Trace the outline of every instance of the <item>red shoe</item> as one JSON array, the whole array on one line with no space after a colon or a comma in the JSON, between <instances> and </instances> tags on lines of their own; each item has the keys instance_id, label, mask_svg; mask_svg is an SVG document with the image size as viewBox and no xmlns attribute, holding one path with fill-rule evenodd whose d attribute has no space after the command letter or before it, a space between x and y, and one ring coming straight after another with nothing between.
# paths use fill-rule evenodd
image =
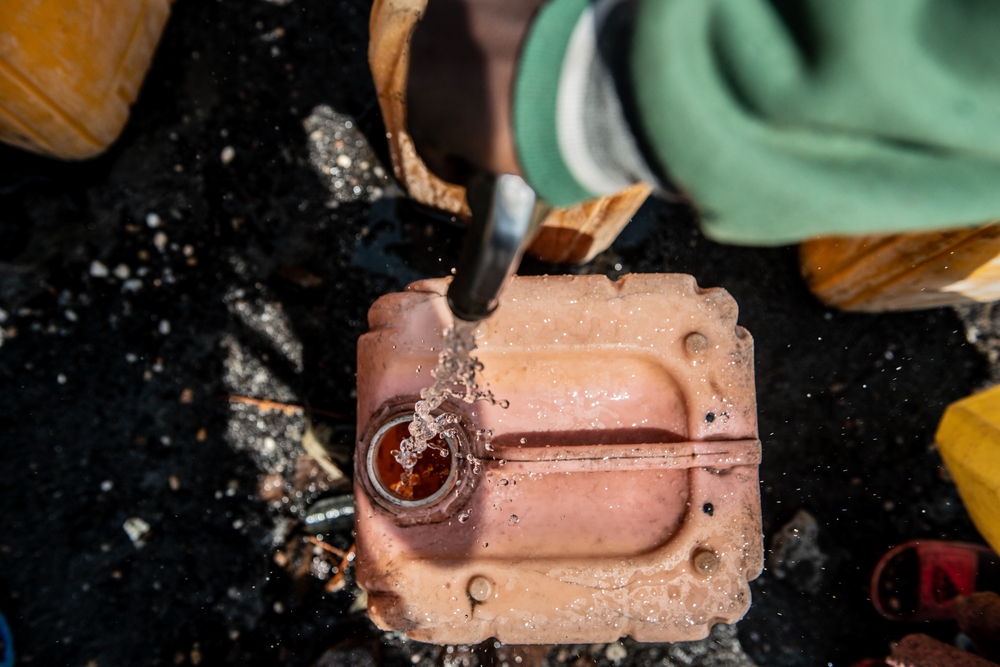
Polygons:
<instances>
[{"instance_id":1,"label":"red shoe","mask_svg":"<svg viewBox=\"0 0 1000 667\"><path fill-rule=\"evenodd\" d=\"M933 540L913 540L891 549L880 559L872 574L870 592L872 602L879 614L892 621L920 621L945 620L953 617L952 602L956 596L969 594L981 589L980 575L1000 567L996 556L988 547L970 543Z\"/></svg>"}]
</instances>

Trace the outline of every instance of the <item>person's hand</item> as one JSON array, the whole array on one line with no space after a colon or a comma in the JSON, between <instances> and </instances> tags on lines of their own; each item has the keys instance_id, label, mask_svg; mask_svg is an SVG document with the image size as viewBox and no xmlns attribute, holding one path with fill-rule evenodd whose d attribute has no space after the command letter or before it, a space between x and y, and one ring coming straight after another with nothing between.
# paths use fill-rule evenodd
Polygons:
<instances>
[{"instance_id":1,"label":"person's hand","mask_svg":"<svg viewBox=\"0 0 1000 667\"><path fill-rule=\"evenodd\" d=\"M411 45L407 102L408 128L421 157L432 171L446 180L464 184L475 169L495 173L519 173L511 123L511 102L517 58L532 17L543 0L429 0L426 13L415 29Z\"/></svg>"}]
</instances>

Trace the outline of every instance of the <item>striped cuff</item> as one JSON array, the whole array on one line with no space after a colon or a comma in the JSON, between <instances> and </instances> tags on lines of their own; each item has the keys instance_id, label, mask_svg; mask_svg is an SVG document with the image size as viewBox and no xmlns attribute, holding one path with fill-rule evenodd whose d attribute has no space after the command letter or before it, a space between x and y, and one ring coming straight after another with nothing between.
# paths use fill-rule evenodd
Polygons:
<instances>
[{"instance_id":1,"label":"striped cuff","mask_svg":"<svg viewBox=\"0 0 1000 667\"><path fill-rule=\"evenodd\" d=\"M613 193L638 181L655 182L655 178L643 159L623 110L615 69L627 69L628 41L633 3L627 0L551 0L542 8L534 22L522 52L515 84L513 117L514 135L521 167L525 177L543 199L556 206L569 206L594 197ZM627 57L614 64L611 59L622 54Z\"/></svg>"}]
</instances>

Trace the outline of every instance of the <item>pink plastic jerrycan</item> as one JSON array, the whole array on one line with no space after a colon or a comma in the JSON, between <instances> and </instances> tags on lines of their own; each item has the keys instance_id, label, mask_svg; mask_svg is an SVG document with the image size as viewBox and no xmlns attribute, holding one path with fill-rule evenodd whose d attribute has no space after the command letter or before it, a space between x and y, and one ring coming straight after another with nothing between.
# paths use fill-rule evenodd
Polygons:
<instances>
[{"instance_id":1,"label":"pink plastic jerrycan","mask_svg":"<svg viewBox=\"0 0 1000 667\"><path fill-rule=\"evenodd\" d=\"M445 298L447 279L425 280L379 299L369 312L370 332L360 337L358 353L358 444L356 454L357 578L368 595L368 613L377 625L434 643L476 643L492 636L506 643L607 643L627 634L641 641L679 641L705 637L713 624L738 620L751 604L748 584L761 570L762 549L757 467L759 462L751 336L736 324L737 305L724 289L701 290L688 275L630 275L614 283L601 276L515 277L507 286L499 309L477 329L482 377L499 401L446 406L461 416L461 426L424 453L414 470L420 481L405 498L395 493L402 471L391 452L399 447L421 388L429 385L450 315ZM487 428L493 433L489 442L476 434Z\"/></svg>"}]
</instances>

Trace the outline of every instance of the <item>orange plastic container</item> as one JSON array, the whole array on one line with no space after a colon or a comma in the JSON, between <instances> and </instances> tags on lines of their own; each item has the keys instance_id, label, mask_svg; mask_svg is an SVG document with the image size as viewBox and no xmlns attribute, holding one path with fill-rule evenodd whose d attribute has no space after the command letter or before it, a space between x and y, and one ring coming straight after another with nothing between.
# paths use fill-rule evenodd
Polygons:
<instances>
[{"instance_id":1,"label":"orange plastic container","mask_svg":"<svg viewBox=\"0 0 1000 667\"><path fill-rule=\"evenodd\" d=\"M145 75L169 13L170 0L3 0L0 4L0 140L41 154L67 159L89 158L105 150L120 134Z\"/></svg>"},{"instance_id":2,"label":"orange plastic container","mask_svg":"<svg viewBox=\"0 0 1000 667\"><path fill-rule=\"evenodd\" d=\"M399 446L420 388L430 384L445 326L450 324L445 279L421 281L378 300L369 313L370 331L358 341L358 433L355 479L358 583L368 593L368 614L382 628L402 631L412 638L437 643L475 643L492 636L509 643L608 642L628 634L642 641L677 641L705 637L714 623L739 620L751 603L748 582L760 572L762 551L757 467L759 463L751 337L736 324L737 305L722 289L702 290L686 275L633 275L614 283L601 276L514 277L497 310L477 331L482 377L500 401L447 406L461 417L461 427L423 454L416 469L424 486L406 499L397 493L400 468L390 453ZM484 428L493 431L489 440L475 435Z\"/></svg>"},{"instance_id":3,"label":"orange plastic container","mask_svg":"<svg viewBox=\"0 0 1000 667\"><path fill-rule=\"evenodd\" d=\"M817 239L803 243L800 248L801 270L812 292L824 303L844 310L876 312L927 308L973 301L985 302L1000 299L1000 224L993 223L979 227L939 232Z\"/></svg>"}]
</instances>

